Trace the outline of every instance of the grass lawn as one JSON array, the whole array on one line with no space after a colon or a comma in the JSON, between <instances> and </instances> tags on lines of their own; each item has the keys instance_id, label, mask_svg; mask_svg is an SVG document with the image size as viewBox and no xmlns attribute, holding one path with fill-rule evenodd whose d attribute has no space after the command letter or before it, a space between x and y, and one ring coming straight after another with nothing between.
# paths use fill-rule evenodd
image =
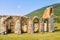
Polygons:
<instances>
[{"instance_id":1,"label":"grass lawn","mask_svg":"<svg viewBox=\"0 0 60 40\"><path fill-rule=\"evenodd\" d=\"M0 35L0 40L60 40L60 26L59 28L60 24L58 23L54 25L57 27L55 32L50 33L50 32L38 33L30 34L26 33L20 34L22 35L13 34L13 33L5 35Z\"/></svg>"}]
</instances>

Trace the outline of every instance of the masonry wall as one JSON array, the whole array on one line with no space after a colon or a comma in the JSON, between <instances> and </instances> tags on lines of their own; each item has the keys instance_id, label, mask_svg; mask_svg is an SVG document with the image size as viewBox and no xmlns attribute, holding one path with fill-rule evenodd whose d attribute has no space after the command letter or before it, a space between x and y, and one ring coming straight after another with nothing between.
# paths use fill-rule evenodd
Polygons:
<instances>
[{"instance_id":1,"label":"masonry wall","mask_svg":"<svg viewBox=\"0 0 60 40\"><path fill-rule=\"evenodd\" d=\"M13 29L13 33L19 34L26 33L31 33L32 34L36 32L53 32L54 31L54 27L53 23L54 25L54 20L52 11L52 7L47 7L49 8L45 8L47 9L45 10L43 15L41 19L39 17L35 16L33 18L29 18L24 16L4 16L6 15L0 16L0 33L3 34L8 33L10 30L10 34ZM37 22L34 22L34 20L37 20ZM3 17L4 20L2 20ZM2 23L3 23L3 24L2 25Z\"/></svg>"}]
</instances>

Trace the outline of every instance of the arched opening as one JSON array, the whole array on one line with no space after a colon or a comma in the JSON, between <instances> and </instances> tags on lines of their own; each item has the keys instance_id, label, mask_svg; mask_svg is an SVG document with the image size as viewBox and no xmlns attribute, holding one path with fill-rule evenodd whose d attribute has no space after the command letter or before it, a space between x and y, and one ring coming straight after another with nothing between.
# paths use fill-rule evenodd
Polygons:
<instances>
[{"instance_id":1,"label":"arched opening","mask_svg":"<svg viewBox=\"0 0 60 40\"><path fill-rule=\"evenodd\" d=\"M48 19L44 19L44 31L47 32L48 30Z\"/></svg>"},{"instance_id":2,"label":"arched opening","mask_svg":"<svg viewBox=\"0 0 60 40\"><path fill-rule=\"evenodd\" d=\"M6 29L7 33L13 33L14 31L14 25L12 16L10 16L10 18L9 16L5 22L6 26Z\"/></svg>"},{"instance_id":3,"label":"arched opening","mask_svg":"<svg viewBox=\"0 0 60 40\"><path fill-rule=\"evenodd\" d=\"M33 23L34 30L35 34L36 32L40 32L40 20L38 18L34 18Z\"/></svg>"},{"instance_id":4,"label":"arched opening","mask_svg":"<svg viewBox=\"0 0 60 40\"><path fill-rule=\"evenodd\" d=\"M22 33L27 33L28 31L28 22L26 17L21 17L21 27Z\"/></svg>"}]
</instances>

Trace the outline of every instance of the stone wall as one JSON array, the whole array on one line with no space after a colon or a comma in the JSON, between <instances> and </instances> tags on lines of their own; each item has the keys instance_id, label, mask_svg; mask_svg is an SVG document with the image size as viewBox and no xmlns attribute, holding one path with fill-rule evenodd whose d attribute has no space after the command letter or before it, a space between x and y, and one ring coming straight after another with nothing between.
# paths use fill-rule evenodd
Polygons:
<instances>
[{"instance_id":1,"label":"stone wall","mask_svg":"<svg viewBox=\"0 0 60 40\"><path fill-rule=\"evenodd\" d=\"M54 16L53 12L52 7L47 7L49 8L45 8L47 9L45 10L43 15L42 18L40 18L36 16L32 17L34 18L29 18L25 16L4 16L6 15L0 16L0 32L1 34L8 33L10 28L10 31L12 29L14 33L19 34L21 34L25 32L33 34L35 32L53 32L54 30L54 24L53 26L54 22L54 20L53 16L54 18L53 14ZM38 21L35 21L36 20ZM11 33L12 32L10 32L10 33Z\"/></svg>"}]
</instances>

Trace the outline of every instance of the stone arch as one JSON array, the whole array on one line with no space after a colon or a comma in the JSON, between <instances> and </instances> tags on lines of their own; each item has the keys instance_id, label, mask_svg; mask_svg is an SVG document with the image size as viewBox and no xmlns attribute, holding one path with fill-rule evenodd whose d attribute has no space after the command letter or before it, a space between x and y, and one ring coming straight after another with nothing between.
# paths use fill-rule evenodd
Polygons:
<instances>
[{"instance_id":1,"label":"stone arch","mask_svg":"<svg viewBox=\"0 0 60 40\"><path fill-rule=\"evenodd\" d=\"M6 27L7 33L9 33L14 32L14 28L13 17L12 16L8 16L5 21L6 26L7 28Z\"/></svg>"},{"instance_id":2,"label":"stone arch","mask_svg":"<svg viewBox=\"0 0 60 40\"><path fill-rule=\"evenodd\" d=\"M40 32L40 19L36 16L34 16L33 21L34 32Z\"/></svg>"},{"instance_id":3,"label":"stone arch","mask_svg":"<svg viewBox=\"0 0 60 40\"><path fill-rule=\"evenodd\" d=\"M28 18L23 16L21 18L21 25L22 33L25 32L25 33L28 32Z\"/></svg>"}]
</instances>

